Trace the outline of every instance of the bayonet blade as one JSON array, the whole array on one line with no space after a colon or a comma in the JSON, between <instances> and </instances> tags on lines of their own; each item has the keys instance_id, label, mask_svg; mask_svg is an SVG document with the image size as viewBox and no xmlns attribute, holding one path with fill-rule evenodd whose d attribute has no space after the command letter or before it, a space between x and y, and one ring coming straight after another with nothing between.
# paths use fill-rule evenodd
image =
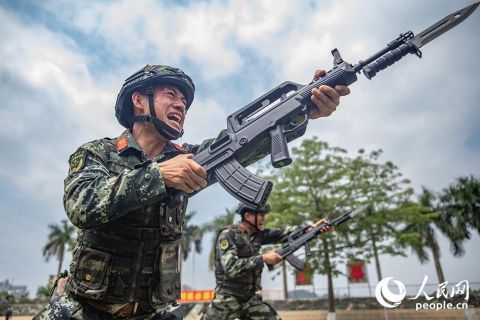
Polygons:
<instances>
[{"instance_id":1,"label":"bayonet blade","mask_svg":"<svg viewBox=\"0 0 480 320\"><path fill-rule=\"evenodd\" d=\"M417 49L421 47L439 36L444 33L456 26L462 22L475 11L478 6L479 6L480 2L477 2L473 4L455 12L447 16L423 31L419 33L413 38L409 41L415 45Z\"/></svg>"},{"instance_id":2,"label":"bayonet blade","mask_svg":"<svg viewBox=\"0 0 480 320\"><path fill-rule=\"evenodd\" d=\"M364 205L363 205L357 208L350 213L349 212L350 217L353 217L359 214L368 208L368 204Z\"/></svg>"}]
</instances>

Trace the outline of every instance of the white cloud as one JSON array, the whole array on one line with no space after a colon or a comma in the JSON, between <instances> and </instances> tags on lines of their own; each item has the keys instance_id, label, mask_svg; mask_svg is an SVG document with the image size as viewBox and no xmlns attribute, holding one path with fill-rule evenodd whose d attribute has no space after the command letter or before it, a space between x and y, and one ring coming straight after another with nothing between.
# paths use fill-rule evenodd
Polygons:
<instances>
[{"instance_id":1,"label":"white cloud","mask_svg":"<svg viewBox=\"0 0 480 320\"><path fill-rule=\"evenodd\" d=\"M231 39L232 35L232 25L224 7L216 4L211 5L203 2L193 4L188 8L177 8L174 12L174 18L175 26L172 31L170 42L175 49L174 55L184 56L191 61L195 61L204 79L208 81L231 73L241 67L243 62L241 57L234 45L235 39Z\"/></svg>"},{"instance_id":2,"label":"white cloud","mask_svg":"<svg viewBox=\"0 0 480 320\"><path fill-rule=\"evenodd\" d=\"M110 93L105 94L106 89L97 86L93 81L84 57L80 55L74 43L68 38L59 33L52 32L40 25L22 23L17 16L8 14L4 10L0 11L2 46L0 53L0 60L9 62L0 66L1 73L7 75L2 85L4 90L10 90L11 99L5 99L1 109L1 115L7 126L1 126L0 133L6 142L15 139L22 142L22 152L26 152L18 162L6 163L1 167L1 177L37 198L44 199L61 199L61 182L65 173L67 155L63 153L70 142L78 143L78 135L83 136L87 133L97 136L104 128L113 128L111 117L113 108L104 107L111 105L114 95ZM70 131L74 128L56 128L69 123L73 120L77 122L81 132ZM20 176L16 170L11 170L22 163L24 167ZM66 136L57 136L58 132L63 132ZM75 147L71 146L70 153Z\"/></svg>"}]
</instances>

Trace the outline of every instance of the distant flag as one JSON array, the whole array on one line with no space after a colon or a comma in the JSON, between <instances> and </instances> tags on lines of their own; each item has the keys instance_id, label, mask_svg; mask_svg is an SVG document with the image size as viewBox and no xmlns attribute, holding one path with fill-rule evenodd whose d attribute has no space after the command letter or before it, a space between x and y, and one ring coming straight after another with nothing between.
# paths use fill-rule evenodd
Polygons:
<instances>
[{"instance_id":1,"label":"distant flag","mask_svg":"<svg viewBox=\"0 0 480 320\"><path fill-rule=\"evenodd\" d=\"M311 285L312 283L312 275L310 269L306 268L302 271L296 270L295 273L295 281L296 285Z\"/></svg>"},{"instance_id":2,"label":"distant flag","mask_svg":"<svg viewBox=\"0 0 480 320\"><path fill-rule=\"evenodd\" d=\"M348 278L350 283L366 283L368 282L366 270L365 262L361 260L355 260L353 261L349 261L347 264L348 274Z\"/></svg>"}]
</instances>

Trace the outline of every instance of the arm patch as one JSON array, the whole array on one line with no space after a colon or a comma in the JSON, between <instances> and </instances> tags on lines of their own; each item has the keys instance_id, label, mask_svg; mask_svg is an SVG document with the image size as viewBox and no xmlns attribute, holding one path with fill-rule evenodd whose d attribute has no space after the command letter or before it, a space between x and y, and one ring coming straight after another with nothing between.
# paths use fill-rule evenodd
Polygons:
<instances>
[{"instance_id":1,"label":"arm patch","mask_svg":"<svg viewBox=\"0 0 480 320\"><path fill-rule=\"evenodd\" d=\"M223 239L220 241L220 245L219 245L221 250L225 250L228 249L229 245L229 243L227 239Z\"/></svg>"},{"instance_id":2,"label":"arm patch","mask_svg":"<svg viewBox=\"0 0 480 320\"><path fill-rule=\"evenodd\" d=\"M76 172L84 167L85 165L86 152L82 149L78 149L75 153L70 156L69 161L69 174L71 174Z\"/></svg>"}]
</instances>

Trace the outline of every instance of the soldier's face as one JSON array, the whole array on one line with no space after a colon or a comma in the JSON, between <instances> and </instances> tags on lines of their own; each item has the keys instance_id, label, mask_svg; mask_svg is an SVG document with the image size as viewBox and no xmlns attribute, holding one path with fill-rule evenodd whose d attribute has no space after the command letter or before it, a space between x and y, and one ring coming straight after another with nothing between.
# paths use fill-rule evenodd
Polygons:
<instances>
[{"instance_id":1,"label":"soldier's face","mask_svg":"<svg viewBox=\"0 0 480 320\"><path fill-rule=\"evenodd\" d=\"M252 212L246 212L245 215L245 219L251 223L251 224L255 225L255 221L256 221L256 225L259 230L263 231L265 228L265 214L263 213L258 213L256 214ZM257 218L255 220L255 214Z\"/></svg>"},{"instance_id":2,"label":"soldier's face","mask_svg":"<svg viewBox=\"0 0 480 320\"><path fill-rule=\"evenodd\" d=\"M158 119L162 120L168 125L178 131L181 131L183 128L185 118L186 110L186 101L185 97L181 91L176 87L172 85L160 85L155 88L154 93L154 101L155 111ZM149 109L147 112L149 113Z\"/></svg>"}]
</instances>

